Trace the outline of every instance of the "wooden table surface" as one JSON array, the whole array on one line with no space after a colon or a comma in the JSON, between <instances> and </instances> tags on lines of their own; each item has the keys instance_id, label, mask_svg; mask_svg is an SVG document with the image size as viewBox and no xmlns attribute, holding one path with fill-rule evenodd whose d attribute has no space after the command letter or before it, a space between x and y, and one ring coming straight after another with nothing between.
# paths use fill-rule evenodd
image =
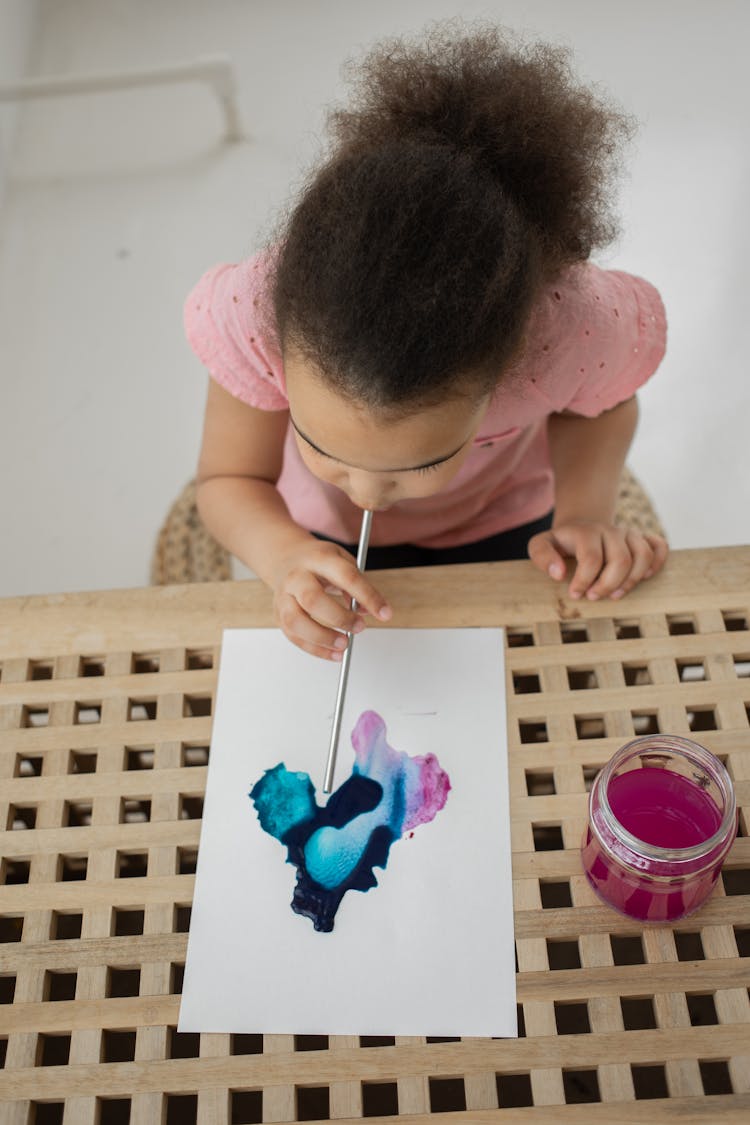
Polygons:
<instances>
[{"instance_id":1,"label":"wooden table surface","mask_svg":"<svg viewBox=\"0 0 750 1125\"><path fill-rule=\"evenodd\" d=\"M394 626L502 625L506 627L510 778L520 1037L516 1040L198 1035L176 1033L222 628L271 625L269 597L261 583L247 582L11 599L0 603L0 909L0 1120L3 1125L226 1124L298 1120L408 1120L542 1122L749 1121L750 1104L750 547L674 552L667 571L619 603L576 604L524 562L383 573L377 581L395 605ZM723 759L736 784L740 830L716 892L701 911L671 927L642 927L599 904L581 872L579 849L591 779L619 745L635 735L656 730L695 737Z\"/></svg>"}]
</instances>

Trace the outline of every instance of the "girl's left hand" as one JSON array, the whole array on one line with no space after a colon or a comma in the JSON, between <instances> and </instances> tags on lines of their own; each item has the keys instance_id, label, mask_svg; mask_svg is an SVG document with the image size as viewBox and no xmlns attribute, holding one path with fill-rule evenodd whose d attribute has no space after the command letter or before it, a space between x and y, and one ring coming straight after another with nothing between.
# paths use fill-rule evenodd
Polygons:
<instances>
[{"instance_id":1,"label":"girl's left hand","mask_svg":"<svg viewBox=\"0 0 750 1125\"><path fill-rule=\"evenodd\" d=\"M573 600L584 596L593 601L607 596L615 600L623 597L640 582L653 576L664 566L669 546L661 536L643 533L632 528L623 528L603 523L577 521L563 524L536 535L529 541L528 554L534 565L558 582L566 577L566 558L574 559L576 564L568 592Z\"/></svg>"}]
</instances>

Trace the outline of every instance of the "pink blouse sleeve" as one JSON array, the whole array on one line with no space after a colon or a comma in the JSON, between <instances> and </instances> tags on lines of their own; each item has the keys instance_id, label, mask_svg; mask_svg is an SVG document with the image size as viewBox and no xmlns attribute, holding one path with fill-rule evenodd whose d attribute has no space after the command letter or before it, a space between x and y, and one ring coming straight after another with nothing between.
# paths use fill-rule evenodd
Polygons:
<instances>
[{"instance_id":1,"label":"pink blouse sleeve","mask_svg":"<svg viewBox=\"0 0 750 1125\"><path fill-rule=\"evenodd\" d=\"M206 272L187 297L184 308L184 323L186 335L191 348L215 381L230 393L249 405L266 410L288 409L282 360L277 345L263 327L263 309L267 264L262 254L237 264L219 264Z\"/></svg>"},{"instance_id":2,"label":"pink blouse sleeve","mask_svg":"<svg viewBox=\"0 0 750 1125\"><path fill-rule=\"evenodd\" d=\"M644 279L621 271L605 270L588 263L571 272L570 280L554 287L546 294L544 314L539 322L541 333L535 341L544 372L542 388L556 411L565 410L592 418L630 398L658 368L666 349L666 315L658 291Z\"/></svg>"}]
</instances>

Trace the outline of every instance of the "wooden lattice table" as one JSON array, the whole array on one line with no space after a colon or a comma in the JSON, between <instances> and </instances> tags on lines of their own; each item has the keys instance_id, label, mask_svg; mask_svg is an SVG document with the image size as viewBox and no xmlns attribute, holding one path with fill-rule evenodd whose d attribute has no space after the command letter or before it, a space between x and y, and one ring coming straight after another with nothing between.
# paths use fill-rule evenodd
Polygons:
<instances>
[{"instance_id":1,"label":"wooden lattice table","mask_svg":"<svg viewBox=\"0 0 750 1125\"><path fill-rule=\"evenodd\" d=\"M254 582L9 600L0 604L0 957L0 1118L2 1125L189 1124L326 1119L442 1120L613 1122L750 1120L750 548L674 553L667 571L621 603L574 604L525 562L382 574L378 583L395 604L397 626L506 625L519 1040L446 1040L176 1034L222 628L272 624L266 591ZM734 779L741 812L739 834L715 895L698 914L671 927L641 927L600 905L581 874L579 850L591 777L621 743L637 734L658 730L692 736L720 756Z\"/></svg>"}]
</instances>

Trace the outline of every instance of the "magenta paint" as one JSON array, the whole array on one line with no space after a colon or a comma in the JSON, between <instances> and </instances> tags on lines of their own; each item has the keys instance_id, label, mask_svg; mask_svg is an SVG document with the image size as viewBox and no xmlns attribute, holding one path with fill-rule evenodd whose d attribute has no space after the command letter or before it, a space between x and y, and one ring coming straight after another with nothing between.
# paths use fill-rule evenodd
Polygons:
<instances>
[{"instance_id":1,"label":"magenta paint","mask_svg":"<svg viewBox=\"0 0 750 1125\"><path fill-rule=\"evenodd\" d=\"M681 737L664 735L639 737L622 747L596 777L589 798L589 819L582 850L583 865L590 883L601 899L622 913L648 922L668 922L696 911L712 891L736 833L737 815L733 785L722 763L704 747Z\"/></svg>"}]
</instances>

